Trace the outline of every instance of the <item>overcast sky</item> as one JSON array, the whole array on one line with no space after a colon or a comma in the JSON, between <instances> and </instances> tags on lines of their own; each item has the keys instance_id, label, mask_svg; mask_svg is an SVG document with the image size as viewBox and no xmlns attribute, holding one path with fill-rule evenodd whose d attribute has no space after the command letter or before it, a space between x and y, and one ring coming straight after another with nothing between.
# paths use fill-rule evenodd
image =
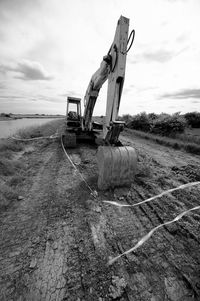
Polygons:
<instances>
[{"instance_id":1,"label":"overcast sky","mask_svg":"<svg viewBox=\"0 0 200 301\"><path fill-rule=\"evenodd\" d=\"M166 112L171 113L179 111L183 113L190 111L200 111L200 0L194 0L37 0L0 0L0 112L29 113L65 114L66 108L66 95L83 98L92 74L97 70L103 57L107 52L113 40L118 18L122 15L130 19L129 32L134 28L136 33L134 43L127 56L126 75L120 110L120 114L128 113L132 115L143 111L150 112ZM98 98L95 110L95 115L105 115L107 82L105 83Z\"/></svg>"}]
</instances>

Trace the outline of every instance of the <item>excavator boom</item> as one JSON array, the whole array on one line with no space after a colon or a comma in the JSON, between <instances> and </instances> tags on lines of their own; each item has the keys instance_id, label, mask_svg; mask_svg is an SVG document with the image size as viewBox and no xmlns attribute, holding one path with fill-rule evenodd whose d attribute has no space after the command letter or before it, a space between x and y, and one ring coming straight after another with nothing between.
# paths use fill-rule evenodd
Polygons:
<instances>
[{"instance_id":1,"label":"excavator boom","mask_svg":"<svg viewBox=\"0 0 200 301\"><path fill-rule=\"evenodd\" d=\"M127 50L128 32L129 28L129 19L121 16L118 22L113 42L106 56L104 56L99 69L94 73L91 79L84 98L85 102L85 108L83 117L85 130L91 130L92 126L92 117L94 108L100 89L106 80L108 79L107 99L106 112L105 120L103 128L103 137L108 143L113 144L117 142L120 131L115 129L116 127L121 130L123 127L123 123L116 122L118 117L119 107L121 98L125 75L126 60ZM116 125L114 129L114 124Z\"/></svg>"}]
</instances>

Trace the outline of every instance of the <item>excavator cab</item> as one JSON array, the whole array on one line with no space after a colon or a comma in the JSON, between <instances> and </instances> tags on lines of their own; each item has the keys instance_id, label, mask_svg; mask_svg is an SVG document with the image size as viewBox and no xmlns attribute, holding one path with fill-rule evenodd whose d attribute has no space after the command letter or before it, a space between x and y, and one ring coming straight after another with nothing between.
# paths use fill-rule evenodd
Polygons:
<instances>
[{"instance_id":1,"label":"excavator cab","mask_svg":"<svg viewBox=\"0 0 200 301\"><path fill-rule=\"evenodd\" d=\"M66 119L66 123L67 129L69 129L73 130L81 127L81 99L79 98L72 97L68 97L67 100L67 104Z\"/></svg>"},{"instance_id":2,"label":"excavator cab","mask_svg":"<svg viewBox=\"0 0 200 301\"><path fill-rule=\"evenodd\" d=\"M67 104L66 117L64 130L63 139L64 146L68 148L72 148L76 147L77 134L81 129L81 99L79 98L72 97L68 97L67 100Z\"/></svg>"}]
</instances>

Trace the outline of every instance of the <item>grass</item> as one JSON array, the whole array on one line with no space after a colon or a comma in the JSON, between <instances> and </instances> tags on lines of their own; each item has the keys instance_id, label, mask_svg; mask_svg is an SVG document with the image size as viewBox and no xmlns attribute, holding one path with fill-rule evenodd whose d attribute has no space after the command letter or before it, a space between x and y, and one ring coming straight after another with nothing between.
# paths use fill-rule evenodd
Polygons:
<instances>
[{"instance_id":1,"label":"grass","mask_svg":"<svg viewBox=\"0 0 200 301\"><path fill-rule=\"evenodd\" d=\"M191 143L200 144L200 129L187 129L185 133L181 134L177 134L176 137L178 139L185 142Z\"/></svg>"},{"instance_id":2,"label":"grass","mask_svg":"<svg viewBox=\"0 0 200 301\"><path fill-rule=\"evenodd\" d=\"M23 148L23 143L19 141L8 139L0 139L0 152L1 158L8 157L13 153L11 152L18 152L22 150Z\"/></svg>"},{"instance_id":3,"label":"grass","mask_svg":"<svg viewBox=\"0 0 200 301\"><path fill-rule=\"evenodd\" d=\"M199 144L193 141L200 141L200 136L195 138L194 137L188 138L187 134L175 135L177 136L175 138L171 138L163 136L161 136L153 134L140 131L139 130L127 129L126 131L130 133L134 133L136 136L144 138L155 142L161 145L168 146L166 147L171 147L178 150L180 149L184 150L189 153L200 155L200 142ZM184 136L185 135L187 136L187 138Z\"/></svg>"},{"instance_id":4,"label":"grass","mask_svg":"<svg viewBox=\"0 0 200 301\"><path fill-rule=\"evenodd\" d=\"M0 212L6 210L13 202L17 201L19 195L20 187L26 178L26 167L20 155L16 161L16 154L24 153L23 152L27 144L32 142L27 142L15 140L9 138L7 139L0 139ZM64 123L64 119L57 119L40 126L30 127L26 129L18 131L15 136L26 139L37 137L41 137L53 135L58 129L58 134L61 134L62 128ZM51 143L52 140L48 139L43 139L39 140L34 140L34 143L38 143L39 141L45 145L47 143Z\"/></svg>"},{"instance_id":5,"label":"grass","mask_svg":"<svg viewBox=\"0 0 200 301\"><path fill-rule=\"evenodd\" d=\"M58 128L58 133L61 133L62 127L64 123L64 121L63 119L59 119L57 120L51 121L42 125L38 126L33 126L26 128L28 129L19 130L16 134L16 136L19 136L20 138L27 139L39 137L49 136L55 134L55 133Z\"/></svg>"}]
</instances>

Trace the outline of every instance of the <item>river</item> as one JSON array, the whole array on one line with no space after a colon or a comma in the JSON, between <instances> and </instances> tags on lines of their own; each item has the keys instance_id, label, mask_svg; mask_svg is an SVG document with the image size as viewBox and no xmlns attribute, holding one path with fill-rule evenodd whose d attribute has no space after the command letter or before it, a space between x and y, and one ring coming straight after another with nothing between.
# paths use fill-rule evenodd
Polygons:
<instances>
[{"instance_id":1,"label":"river","mask_svg":"<svg viewBox=\"0 0 200 301\"><path fill-rule=\"evenodd\" d=\"M0 138L6 138L15 134L18 130L28 128L26 127L41 125L49 122L56 119L54 118L23 118L21 119L16 119L12 120L0 121Z\"/></svg>"}]
</instances>

